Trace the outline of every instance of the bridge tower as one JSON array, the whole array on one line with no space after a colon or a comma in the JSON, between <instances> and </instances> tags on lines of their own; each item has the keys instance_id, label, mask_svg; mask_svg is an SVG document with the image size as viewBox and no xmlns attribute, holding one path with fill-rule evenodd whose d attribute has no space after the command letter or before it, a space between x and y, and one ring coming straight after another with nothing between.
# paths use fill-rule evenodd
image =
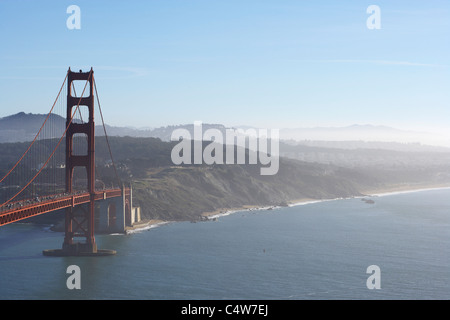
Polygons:
<instances>
[{"instance_id":1,"label":"bridge tower","mask_svg":"<svg viewBox=\"0 0 450 320\"><path fill-rule=\"evenodd\" d=\"M87 175L87 187L90 197L90 203L86 206L73 206L66 209L65 224L65 236L63 246L63 251L76 254L80 252L93 253L97 253L97 247L94 236L95 194L95 134L94 111L94 103L93 68L88 72L72 72L69 67L67 86L67 98L66 139L66 193L73 193L73 173L75 167L85 167ZM74 135L79 133L85 134L87 138L87 154L83 155L73 155L73 139ZM71 120L74 114L74 108L84 106L88 108L89 114L89 118L87 122L83 123L76 123ZM77 97L73 89L73 81L82 81L86 83L84 93ZM84 238L85 243L75 242L73 238Z\"/></svg>"}]
</instances>

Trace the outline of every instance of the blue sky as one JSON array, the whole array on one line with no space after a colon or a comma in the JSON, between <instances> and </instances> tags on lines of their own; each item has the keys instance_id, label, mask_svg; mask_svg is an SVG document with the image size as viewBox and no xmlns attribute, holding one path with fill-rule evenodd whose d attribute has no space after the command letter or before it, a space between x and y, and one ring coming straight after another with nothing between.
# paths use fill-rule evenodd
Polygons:
<instances>
[{"instance_id":1,"label":"blue sky","mask_svg":"<svg viewBox=\"0 0 450 320\"><path fill-rule=\"evenodd\" d=\"M222 0L73 1L32 1L0 0L0 117L23 111L37 113L48 112L69 66L74 70L93 67L106 123L122 126L153 127L199 121L229 125L253 125L268 128L328 126L359 124L385 125L409 129L450 128L450 1L390 1ZM71 30L66 27L67 7L74 4L81 8L81 30ZM381 8L381 30L371 30L366 27L367 7L374 4Z\"/></svg>"}]
</instances>

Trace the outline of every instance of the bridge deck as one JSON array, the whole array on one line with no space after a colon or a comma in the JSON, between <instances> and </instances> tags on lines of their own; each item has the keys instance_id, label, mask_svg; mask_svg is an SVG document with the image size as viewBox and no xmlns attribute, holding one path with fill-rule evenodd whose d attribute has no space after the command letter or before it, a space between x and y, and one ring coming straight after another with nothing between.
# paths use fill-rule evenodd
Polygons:
<instances>
[{"instance_id":1,"label":"bridge deck","mask_svg":"<svg viewBox=\"0 0 450 320\"><path fill-rule=\"evenodd\" d=\"M90 202L90 194L86 192L73 194L70 195L64 194L50 196L49 199L42 200L38 199L31 199L25 200L12 204L7 208L0 208L0 226L8 224L35 216L53 211L88 203ZM116 197L122 196L122 189L106 189L108 190L95 191L94 200L98 201ZM124 189L127 196L130 191L129 189Z\"/></svg>"}]
</instances>

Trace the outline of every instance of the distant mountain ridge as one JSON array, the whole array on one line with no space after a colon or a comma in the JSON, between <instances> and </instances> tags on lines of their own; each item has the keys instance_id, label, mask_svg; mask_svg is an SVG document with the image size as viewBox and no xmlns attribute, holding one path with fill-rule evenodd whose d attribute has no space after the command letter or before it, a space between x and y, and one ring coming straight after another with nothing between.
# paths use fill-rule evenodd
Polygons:
<instances>
[{"instance_id":1,"label":"distant mountain ridge","mask_svg":"<svg viewBox=\"0 0 450 320\"><path fill-rule=\"evenodd\" d=\"M282 129L280 135L281 139L288 140L294 140L299 141L303 140L326 141L358 141L412 143L417 143L440 146L450 147L450 140L447 136L424 132L402 130L386 126L368 124L364 125L355 124L347 127L324 127L302 128Z\"/></svg>"},{"instance_id":2,"label":"distant mountain ridge","mask_svg":"<svg viewBox=\"0 0 450 320\"><path fill-rule=\"evenodd\" d=\"M290 144L300 144L304 145L346 149L365 148L373 148L409 151L424 151L428 150L437 151L450 151L441 147L450 147L450 138L419 132L405 131L386 126L379 126L367 124L363 125L356 124L351 126L341 127L286 128L280 129L280 139ZM14 115L0 118L0 143L32 141L45 119L47 115L20 112ZM164 141L170 141L172 133L175 129L186 129L193 135L193 124L170 125L165 127L151 128L118 127L105 124L106 129L109 136L150 138L148 137L158 138ZM52 133L54 138L60 138L65 128L65 118L57 115L51 115L48 121L53 122L55 128ZM221 124L202 124L204 132L211 128L217 129L225 135L227 127ZM103 136L104 132L102 125L96 125L96 135ZM251 129L258 129L248 126L238 126L232 128Z\"/></svg>"},{"instance_id":3,"label":"distant mountain ridge","mask_svg":"<svg viewBox=\"0 0 450 320\"><path fill-rule=\"evenodd\" d=\"M48 115L38 114L34 114L21 112L10 116L0 118L0 143L9 142L19 142L32 141ZM49 123L52 123L55 128L64 128L65 119L59 116L52 114L49 118ZM60 136L63 132L63 129L61 129Z\"/></svg>"},{"instance_id":4,"label":"distant mountain ridge","mask_svg":"<svg viewBox=\"0 0 450 320\"><path fill-rule=\"evenodd\" d=\"M0 143L8 143L32 141L44 122L47 116L46 114L37 114L20 112L16 114L0 118ZM193 124L183 125L174 125L152 129L141 129L137 128L112 126L105 124L106 131L109 136L116 136L123 137L127 136L134 137L151 138L149 137L159 138L164 141L170 141L173 130L180 128L184 128L193 133ZM51 114L47 121L54 127L50 135L46 135L47 138L60 138L64 132L65 128L66 119L58 115ZM226 127L219 124L203 124L203 129L215 128L225 132ZM96 136L104 136L104 130L102 125L96 124Z\"/></svg>"}]
</instances>

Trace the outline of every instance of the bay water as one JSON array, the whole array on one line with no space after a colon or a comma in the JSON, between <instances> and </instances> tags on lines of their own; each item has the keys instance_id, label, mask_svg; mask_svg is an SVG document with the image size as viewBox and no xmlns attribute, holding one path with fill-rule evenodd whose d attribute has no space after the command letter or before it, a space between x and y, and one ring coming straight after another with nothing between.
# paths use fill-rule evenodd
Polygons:
<instances>
[{"instance_id":1,"label":"bay water","mask_svg":"<svg viewBox=\"0 0 450 320\"><path fill-rule=\"evenodd\" d=\"M266 210L243 211L220 217L215 221L194 223L186 222L171 223L125 235L97 235L98 248L117 250L117 255L104 257L47 257L42 255L42 250L60 248L63 240L63 233L50 231L48 226L18 223L0 227L0 299L188 299L263 299L286 300L321 299L450 299L450 189L436 189L416 192L370 197L375 203L368 203L359 198L333 200ZM81 289L69 289L66 282L71 275L66 269L72 265L79 266ZM371 275L366 268L378 265L380 289L369 289L366 282Z\"/></svg>"}]
</instances>

